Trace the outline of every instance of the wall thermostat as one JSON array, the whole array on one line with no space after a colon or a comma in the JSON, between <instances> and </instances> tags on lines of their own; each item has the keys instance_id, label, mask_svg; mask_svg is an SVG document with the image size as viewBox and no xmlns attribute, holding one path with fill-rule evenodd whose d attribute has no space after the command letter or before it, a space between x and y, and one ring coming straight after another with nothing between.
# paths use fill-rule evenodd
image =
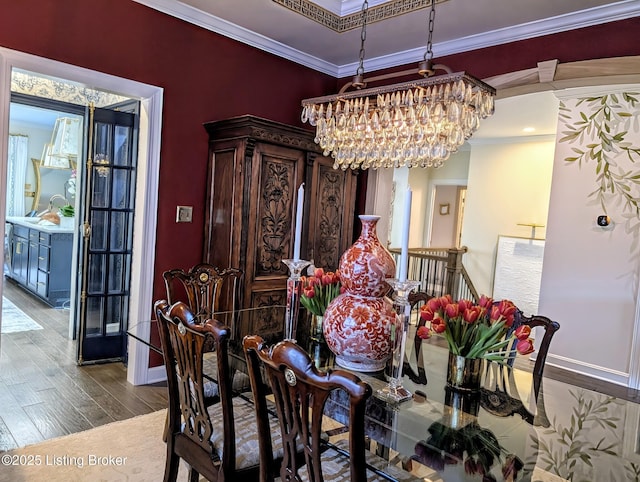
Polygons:
<instances>
[{"instance_id":1,"label":"wall thermostat","mask_svg":"<svg viewBox=\"0 0 640 482\"><path fill-rule=\"evenodd\" d=\"M604 227L609 226L610 222L610 220L609 216L605 215L600 215L599 217L598 215L597 222L598 226Z\"/></svg>"}]
</instances>

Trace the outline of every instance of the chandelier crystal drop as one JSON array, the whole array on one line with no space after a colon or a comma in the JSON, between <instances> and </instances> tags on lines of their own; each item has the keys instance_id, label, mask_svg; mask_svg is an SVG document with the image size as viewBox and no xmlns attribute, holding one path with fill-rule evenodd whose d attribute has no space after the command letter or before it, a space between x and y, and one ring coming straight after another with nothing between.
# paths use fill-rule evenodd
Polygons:
<instances>
[{"instance_id":1,"label":"chandelier crystal drop","mask_svg":"<svg viewBox=\"0 0 640 482\"><path fill-rule=\"evenodd\" d=\"M429 22L429 38L424 60L418 64L417 72L424 77L418 80L345 92L346 88L366 86L367 81L372 82L407 74L403 72L363 79L364 40L366 36L367 4L365 0L363 7L363 32L361 36L360 64L352 82L344 86L338 94L302 100L301 121L316 127L315 141L323 150L323 155L334 157L334 169L355 169L402 167L440 167L478 128L481 120L493 114L496 89L465 72L452 73L447 66L432 63L431 43L436 0L432 0ZM444 70L447 74L435 76L435 70Z\"/></svg>"},{"instance_id":2,"label":"chandelier crystal drop","mask_svg":"<svg viewBox=\"0 0 640 482\"><path fill-rule=\"evenodd\" d=\"M334 168L373 169L384 167L440 167L477 129L481 120L492 114L494 109L493 96L496 90L467 74L460 72L408 82L387 87L366 89L355 92L304 100L301 121L316 127L315 141L324 150L323 155L334 157Z\"/></svg>"}]
</instances>

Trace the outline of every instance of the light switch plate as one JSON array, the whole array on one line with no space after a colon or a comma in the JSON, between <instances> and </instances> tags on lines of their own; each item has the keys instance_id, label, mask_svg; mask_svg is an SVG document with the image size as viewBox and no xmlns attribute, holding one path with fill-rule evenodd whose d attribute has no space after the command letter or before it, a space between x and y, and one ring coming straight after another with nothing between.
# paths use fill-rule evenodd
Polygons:
<instances>
[{"instance_id":1,"label":"light switch plate","mask_svg":"<svg viewBox=\"0 0 640 482\"><path fill-rule=\"evenodd\" d=\"M192 206L177 206L176 215L176 223L188 223L192 222L192 210L193 210Z\"/></svg>"}]
</instances>

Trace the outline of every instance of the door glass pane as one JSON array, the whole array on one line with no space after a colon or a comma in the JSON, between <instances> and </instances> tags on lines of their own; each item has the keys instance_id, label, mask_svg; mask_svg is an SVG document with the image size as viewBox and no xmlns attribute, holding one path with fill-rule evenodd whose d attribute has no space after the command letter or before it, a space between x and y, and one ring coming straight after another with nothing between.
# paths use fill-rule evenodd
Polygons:
<instances>
[{"instance_id":1,"label":"door glass pane","mask_svg":"<svg viewBox=\"0 0 640 482\"><path fill-rule=\"evenodd\" d=\"M112 130L112 126L108 124L97 122L95 125L95 141L93 158L94 178L94 196L98 195L97 200L103 199L103 203L109 192L104 190L105 184L98 181L108 177L110 169L112 148L112 139L111 134ZM99 204L98 205L105 206L108 204Z\"/></svg>"},{"instance_id":2,"label":"door glass pane","mask_svg":"<svg viewBox=\"0 0 640 482\"><path fill-rule=\"evenodd\" d=\"M86 325L86 336L96 335L100 335L102 331L103 307L102 298L87 298Z\"/></svg>"},{"instance_id":3,"label":"door glass pane","mask_svg":"<svg viewBox=\"0 0 640 482\"><path fill-rule=\"evenodd\" d=\"M111 169L107 167L102 167L99 163L94 163L94 167L92 177L92 207L109 207L109 199L111 180Z\"/></svg>"},{"instance_id":4,"label":"door glass pane","mask_svg":"<svg viewBox=\"0 0 640 482\"><path fill-rule=\"evenodd\" d=\"M89 262L88 283L88 294L101 294L105 292L106 260L106 255L97 255L95 254L90 256Z\"/></svg>"},{"instance_id":5,"label":"door glass pane","mask_svg":"<svg viewBox=\"0 0 640 482\"><path fill-rule=\"evenodd\" d=\"M90 249L94 251L103 251L107 249L107 234L109 227L108 219L109 213L101 211L92 211L91 228Z\"/></svg>"},{"instance_id":6,"label":"door glass pane","mask_svg":"<svg viewBox=\"0 0 640 482\"><path fill-rule=\"evenodd\" d=\"M112 212L111 217L111 226L109 231L110 235L110 251L121 251L126 249L127 245L127 229L126 223L127 217L127 213L117 212Z\"/></svg>"},{"instance_id":7,"label":"door glass pane","mask_svg":"<svg viewBox=\"0 0 640 482\"><path fill-rule=\"evenodd\" d=\"M129 155L129 151L131 143L131 128L125 126L117 125L115 128L115 141L114 160L113 164L117 166L126 166L130 165L131 159Z\"/></svg>"},{"instance_id":8,"label":"door glass pane","mask_svg":"<svg viewBox=\"0 0 640 482\"><path fill-rule=\"evenodd\" d=\"M127 169L113 169L113 185L112 208L128 208L128 191L130 184L129 178L132 172Z\"/></svg>"},{"instance_id":9,"label":"door glass pane","mask_svg":"<svg viewBox=\"0 0 640 482\"><path fill-rule=\"evenodd\" d=\"M119 296L111 296L107 298L106 334L121 332L120 327L122 326L123 318L123 297Z\"/></svg>"},{"instance_id":10,"label":"door glass pane","mask_svg":"<svg viewBox=\"0 0 640 482\"><path fill-rule=\"evenodd\" d=\"M127 289L128 273L128 264L130 260L128 255L120 254L122 255L110 255L109 275L108 284L109 292L123 292Z\"/></svg>"}]
</instances>

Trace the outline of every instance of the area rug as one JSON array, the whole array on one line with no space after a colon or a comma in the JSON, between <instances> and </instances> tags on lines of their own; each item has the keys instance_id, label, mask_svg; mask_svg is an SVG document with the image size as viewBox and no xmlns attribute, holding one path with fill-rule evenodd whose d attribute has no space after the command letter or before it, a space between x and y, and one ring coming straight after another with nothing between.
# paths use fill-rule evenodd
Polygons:
<instances>
[{"instance_id":1,"label":"area rug","mask_svg":"<svg viewBox=\"0 0 640 482\"><path fill-rule=\"evenodd\" d=\"M166 446L162 438L166 409L153 413L115 422L85 431L53 439L0 454L1 465L0 474L0 482L31 482L35 481L58 482L119 482L123 481L146 482L157 482L163 480L166 452ZM185 464L181 462L178 480L186 480L187 476Z\"/></svg>"},{"instance_id":2,"label":"area rug","mask_svg":"<svg viewBox=\"0 0 640 482\"><path fill-rule=\"evenodd\" d=\"M1 334L6 334L34 330L40 330L44 328L40 325L21 310L5 297L3 296L2 305Z\"/></svg>"}]
</instances>

